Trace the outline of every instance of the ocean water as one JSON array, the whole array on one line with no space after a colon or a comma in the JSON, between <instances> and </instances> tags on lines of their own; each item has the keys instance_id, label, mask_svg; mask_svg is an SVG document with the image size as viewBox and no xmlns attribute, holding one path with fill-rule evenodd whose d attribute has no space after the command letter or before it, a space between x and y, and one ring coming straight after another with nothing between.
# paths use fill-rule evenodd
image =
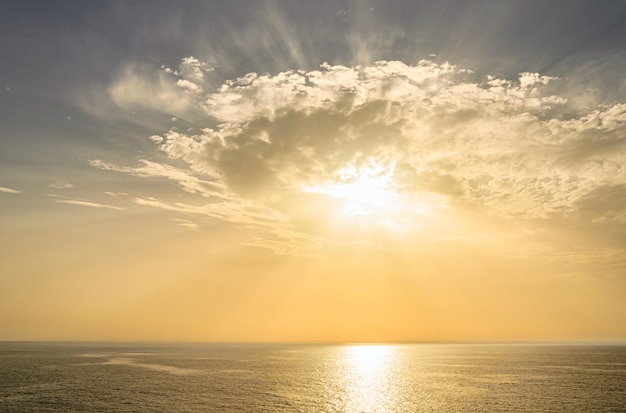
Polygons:
<instances>
[{"instance_id":1,"label":"ocean water","mask_svg":"<svg viewBox=\"0 0 626 413\"><path fill-rule=\"evenodd\" d=\"M626 412L626 346L486 345L251 345L204 344L172 345L49 343L0 343L0 412L348 412Z\"/></svg>"}]
</instances>

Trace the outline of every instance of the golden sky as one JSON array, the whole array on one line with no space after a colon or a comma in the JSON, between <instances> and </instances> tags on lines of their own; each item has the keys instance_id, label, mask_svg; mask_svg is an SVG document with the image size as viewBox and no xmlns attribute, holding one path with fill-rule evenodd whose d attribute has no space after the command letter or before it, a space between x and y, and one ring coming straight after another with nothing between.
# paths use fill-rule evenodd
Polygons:
<instances>
[{"instance_id":1,"label":"golden sky","mask_svg":"<svg viewBox=\"0 0 626 413\"><path fill-rule=\"evenodd\" d=\"M455 4L393 1L388 7L379 2L266 2L239 8L219 2L147 7L124 2L95 6L61 2L62 10L44 10L16 4L8 8L13 17L0 46L16 65L3 71L0 176L0 340L335 341L349 342L426 341L624 341L626 335L626 84L620 74L626 65L622 6L589 16L590 2L576 1L568 12L534 2L511 2L508 6L467 8Z\"/></svg>"}]
</instances>

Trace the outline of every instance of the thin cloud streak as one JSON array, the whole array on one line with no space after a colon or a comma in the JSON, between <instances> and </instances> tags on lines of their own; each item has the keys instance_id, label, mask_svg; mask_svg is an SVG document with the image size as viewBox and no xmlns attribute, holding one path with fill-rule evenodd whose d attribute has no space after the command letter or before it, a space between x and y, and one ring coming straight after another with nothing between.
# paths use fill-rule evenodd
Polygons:
<instances>
[{"instance_id":1,"label":"thin cloud streak","mask_svg":"<svg viewBox=\"0 0 626 413\"><path fill-rule=\"evenodd\" d=\"M21 191L5 187L0 187L0 192L4 193L8 193L15 194L22 193Z\"/></svg>"},{"instance_id":2,"label":"thin cloud streak","mask_svg":"<svg viewBox=\"0 0 626 413\"><path fill-rule=\"evenodd\" d=\"M75 205L93 208L100 208L118 210L124 210L124 208L119 207L111 205L87 201L73 200L57 200L54 202L65 204Z\"/></svg>"}]
</instances>

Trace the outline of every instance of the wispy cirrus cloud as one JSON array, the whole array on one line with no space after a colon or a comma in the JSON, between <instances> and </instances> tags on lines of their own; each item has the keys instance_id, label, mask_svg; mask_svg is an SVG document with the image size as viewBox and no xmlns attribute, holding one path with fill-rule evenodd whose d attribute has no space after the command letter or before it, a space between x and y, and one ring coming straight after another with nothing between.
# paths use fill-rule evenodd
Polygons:
<instances>
[{"instance_id":1,"label":"wispy cirrus cloud","mask_svg":"<svg viewBox=\"0 0 626 413\"><path fill-rule=\"evenodd\" d=\"M207 203L200 205L192 205L178 202L176 203L167 202L154 198L137 198L133 201L139 205L154 207L166 210L206 216L233 223L260 226L268 226L272 227L275 223L285 221L285 217L275 210L250 202L221 202Z\"/></svg>"},{"instance_id":2,"label":"wispy cirrus cloud","mask_svg":"<svg viewBox=\"0 0 626 413\"><path fill-rule=\"evenodd\" d=\"M262 205L243 201L221 202L199 205L166 202L155 198L136 198L134 202L139 205L174 212L206 218L215 219L229 223L256 229L264 235L255 236L244 242L242 246L266 249L278 254L287 254L297 256L310 256L314 254L327 244L327 240L301 232L295 229L286 216L279 211ZM195 230L201 229L201 225L187 219L175 218L174 220L178 225Z\"/></svg>"},{"instance_id":3,"label":"wispy cirrus cloud","mask_svg":"<svg viewBox=\"0 0 626 413\"><path fill-rule=\"evenodd\" d=\"M198 231L200 227L201 226L192 221L185 219L178 218L174 218L173 221L177 223L179 226L193 230Z\"/></svg>"},{"instance_id":4,"label":"wispy cirrus cloud","mask_svg":"<svg viewBox=\"0 0 626 413\"><path fill-rule=\"evenodd\" d=\"M6 187L0 187L0 192L4 193L8 193L15 194L21 193L21 191Z\"/></svg>"},{"instance_id":5,"label":"wispy cirrus cloud","mask_svg":"<svg viewBox=\"0 0 626 413\"><path fill-rule=\"evenodd\" d=\"M120 192L106 191L105 194L106 195L113 197L123 196L127 196L128 194L124 192Z\"/></svg>"},{"instance_id":6,"label":"wispy cirrus cloud","mask_svg":"<svg viewBox=\"0 0 626 413\"><path fill-rule=\"evenodd\" d=\"M205 197L214 196L223 196L223 187L220 182L212 182L208 180L204 180L194 176L192 172L183 170L167 164L159 163L141 159L138 166L122 166L100 160L93 160L89 162L90 165L103 170L127 173L135 176L146 177L155 177L166 178L175 182L184 190L187 192L200 194Z\"/></svg>"},{"instance_id":7,"label":"wispy cirrus cloud","mask_svg":"<svg viewBox=\"0 0 626 413\"><path fill-rule=\"evenodd\" d=\"M69 200L63 199L65 200L57 200L54 202L65 204L75 205L80 206L94 208L100 208L118 210L124 210L124 208L112 205L93 202L89 201L73 200Z\"/></svg>"}]
</instances>

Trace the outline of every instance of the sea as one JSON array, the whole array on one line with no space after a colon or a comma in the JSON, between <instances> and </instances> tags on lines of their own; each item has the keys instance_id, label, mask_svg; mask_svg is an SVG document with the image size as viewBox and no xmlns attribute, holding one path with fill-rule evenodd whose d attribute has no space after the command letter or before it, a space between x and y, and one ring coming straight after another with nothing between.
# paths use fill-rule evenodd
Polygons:
<instances>
[{"instance_id":1,"label":"sea","mask_svg":"<svg viewBox=\"0 0 626 413\"><path fill-rule=\"evenodd\" d=\"M413 344L409 345L199 344L44 343L0 342L0 412L251 412L340 412L344 413L407 412L626 412L626 345L577 345Z\"/></svg>"}]
</instances>

